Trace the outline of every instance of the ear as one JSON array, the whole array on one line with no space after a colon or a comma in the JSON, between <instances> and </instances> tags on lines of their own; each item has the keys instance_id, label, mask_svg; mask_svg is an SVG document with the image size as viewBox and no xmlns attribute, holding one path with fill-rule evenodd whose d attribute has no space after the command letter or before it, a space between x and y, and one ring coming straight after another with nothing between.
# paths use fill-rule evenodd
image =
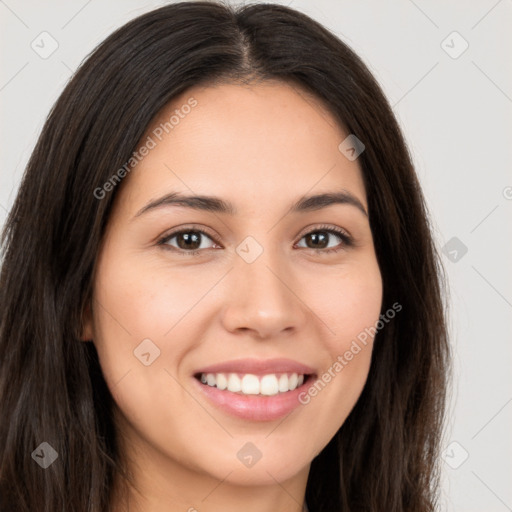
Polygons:
<instances>
[{"instance_id":1,"label":"ear","mask_svg":"<svg viewBox=\"0 0 512 512\"><path fill-rule=\"evenodd\" d=\"M94 337L93 334L93 326L92 311L90 306L90 302L87 302L82 315L82 331L80 337L80 341L92 341Z\"/></svg>"}]
</instances>

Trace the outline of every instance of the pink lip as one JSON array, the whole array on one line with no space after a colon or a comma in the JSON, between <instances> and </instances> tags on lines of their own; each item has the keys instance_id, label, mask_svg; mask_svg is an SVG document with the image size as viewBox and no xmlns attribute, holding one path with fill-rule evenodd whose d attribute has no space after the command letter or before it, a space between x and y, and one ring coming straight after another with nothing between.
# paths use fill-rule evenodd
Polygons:
<instances>
[{"instance_id":1,"label":"pink lip","mask_svg":"<svg viewBox=\"0 0 512 512\"><path fill-rule=\"evenodd\" d=\"M312 374L316 371L308 366L289 359L281 358L276 359L261 360L259 359L242 359L229 361L216 364L198 369L194 374L209 373L230 373L262 375L274 373L285 373Z\"/></svg>"},{"instance_id":2,"label":"pink lip","mask_svg":"<svg viewBox=\"0 0 512 512\"><path fill-rule=\"evenodd\" d=\"M315 370L307 365L288 359L281 358L265 360L251 359L241 359L216 364L198 369L193 380L198 389L216 406L226 413L245 419L255 421L269 421L278 419L290 413L301 404L299 397L310 385L313 379L307 378L303 384L294 390L272 396L252 395L245 395L202 384L197 377L204 373L229 373L262 375L274 373L294 373L315 376Z\"/></svg>"},{"instance_id":3,"label":"pink lip","mask_svg":"<svg viewBox=\"0 0 512 512\"><path fill-rule=\"evenodd\" d=\"M251 395L244 395L224 390L220 390L202 383L194 377L195 385L199 387L199 391L205 395L211 402L225 412L230 414L248 420L257 421L269 421L276 420L289 414L300 405L299 395L304 392L311 385L310 378L295 390L271 396Z\"/></svg>"}]
</instances>

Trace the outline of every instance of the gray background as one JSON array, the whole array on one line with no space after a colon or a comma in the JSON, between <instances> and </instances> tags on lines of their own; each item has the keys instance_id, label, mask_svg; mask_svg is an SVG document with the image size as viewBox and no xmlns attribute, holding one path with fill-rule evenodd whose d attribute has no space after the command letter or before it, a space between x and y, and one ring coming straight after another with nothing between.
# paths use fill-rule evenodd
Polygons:
<instances>
[{"instance_id":1,"label":"gray background","mask_svg":"<svg viewBox=\"0 0 512 512\"><path fill-rule=\"evenodd\" d=\"M454 380L449 419L444 444L442 511L501 512L512 510L512 423L511 348L512 288L510 221L512 208L511 141L512 129L512 63L505 49L512 49L512 0L447 1L294 0L283 2L311 16L335 32L363 58L381 84L404 131L431 211L435 234L450 281L450 328L455 358ZM76 0L70 1L0 0L1 67L0 76L1 134L0 227L13 201L26 163L45 118L76 67L97 44L123 23L166 2L135 0ZM52 38L59 44L54 53L43 59L31 46L41 52L51 50ZM52 36L39 36L45 30Z\"/></svg>"}]
</instances>

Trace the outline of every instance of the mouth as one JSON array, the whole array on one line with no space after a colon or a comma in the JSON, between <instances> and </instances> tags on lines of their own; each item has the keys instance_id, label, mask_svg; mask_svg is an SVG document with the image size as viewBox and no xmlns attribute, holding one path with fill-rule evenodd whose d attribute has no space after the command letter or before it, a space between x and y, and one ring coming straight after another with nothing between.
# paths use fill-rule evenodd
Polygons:
<instances>
[{"instance_id":1,"label":"mouth","mask_svg":"<svg viewBox=\"0 0 512 512\"><path fill-rule=\"evenodd\" d=\"M202 395L207 397L210 402L224 413L251 421L271 421L282 417L288 414L301 404L299 397L315 379L316 374L312 368L291 360L277 359L264 361L251 359L223 363L198 370L193 376L195 382Z\"/></svg>"}]
</instances>

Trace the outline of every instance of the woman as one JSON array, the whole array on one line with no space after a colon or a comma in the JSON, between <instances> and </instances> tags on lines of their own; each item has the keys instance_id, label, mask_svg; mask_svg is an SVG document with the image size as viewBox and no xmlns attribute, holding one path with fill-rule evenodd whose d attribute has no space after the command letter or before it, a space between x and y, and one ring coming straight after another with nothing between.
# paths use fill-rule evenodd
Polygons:
<instances>
[{"instance_id":1,"label":"woman","mask_svg":"<svg viewBox=\"0 0 512 512\"><path fill-rule=\"evenodd\" d=\"M133 20L106 39L82 65L55 104L32 155L3 234L0 310L0 400L3 418L0 439L0 509L12 511L232 511L432 511L437 503L438 449L444 411L448 351L440 264L431 236L425 204L404 140L384 95L364 64L346 45L312 19L290 8L269 4L235 8L212 2L185 2L162 7Z\"/></svg>"}]
</instances>

